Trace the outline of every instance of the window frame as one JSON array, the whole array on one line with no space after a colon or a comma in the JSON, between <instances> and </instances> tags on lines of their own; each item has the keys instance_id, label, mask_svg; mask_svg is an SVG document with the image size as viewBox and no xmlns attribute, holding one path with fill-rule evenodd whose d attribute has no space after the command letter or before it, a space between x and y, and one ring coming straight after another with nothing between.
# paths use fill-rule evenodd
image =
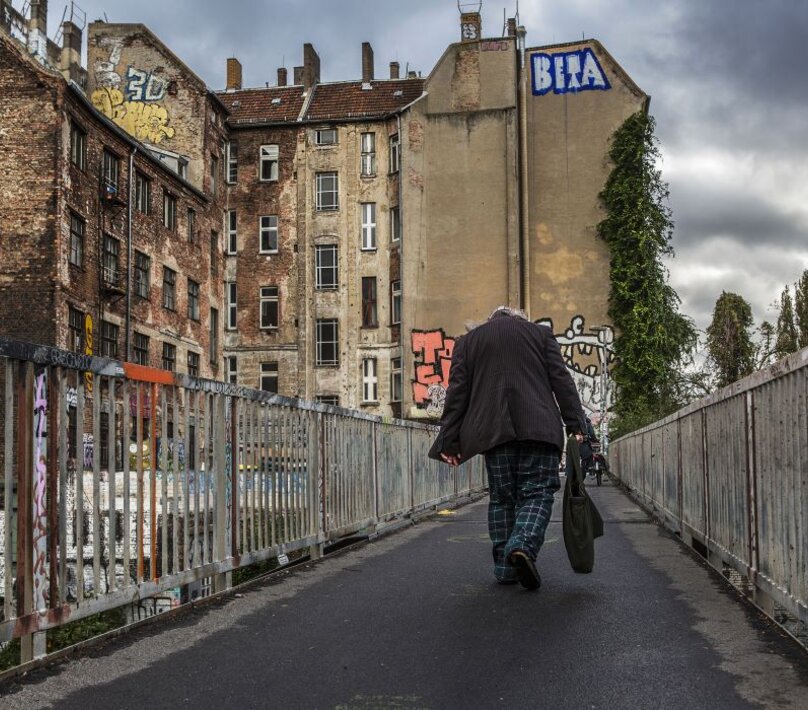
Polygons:
<instances>
[{"instance_id":1,"label":"window frame","mask_svg":"<svg viewBox=\"0 0 808 710\"><path fill-rule=\"evenodd\" d=\"M176 345L167 341L163 341L162 355L161 360L161 369L169 371L176 372Z\"/></svg>"},{"instance_id":2,"label":"window frame","mask_svg":"<svg viewBox=\"0 0 808 710\"><path fill-rule=\"evenodd\" d=\"M395 280L391 281L390 287L391 301L391 312L390 319L391 325L400 325L401 321L402 293L400 278Z\"/></svg>"},{"instance_id":3,"label":"window frame","mask_svg":"<svg viewBox=\"0 0 808 710\"><path fill-rule=\"evenodd\" d=\"M279 253L279 220L277 215L269 214L271 215L263 215L259 216L259 254L275 254ZM271 239L274 232L274 248L265 248L264 242L266 237L269 243ZM268 224L265 226L265 220L268 220ZM274 219L274 226L271 225Z\"/></svg>"},{"instance_id":4,"label":"window frame","mask_svg":"<svg viewBox=\"0 0 808 710\"><path fill-rule=\"evenodd\" d=\"M217 196L218 186L218 180L219 158L214 154L210 154L210 176L211 180L210 184L211 190L211 194L214 198Z\"/></svg>"},{"instance_id":5,"label":"window frame","mask_svg":"<svg viewBox=\"0 0 808 710\"><path fill-rule=\"evenodd\" d=\"M376 132L362 132L360 135L360 177L374 177L376 174ZM366 145L366 137L368 137L367 141L369 145Z\"/></svg>"},{"instance_id":6,"label":"window frame","mask_svg":"<svg viewBox=\"0 0 808 710\"><path fill-rule=\"evenodd\" d=\"M390 237L391 243L398 243L401 239L401 227L400 206L394 206L389 208L390 216Z\"/></svg>"},{"instance_id":7,"label":"window frame","mask_svg":"<svg viewBox=\"0 0 808 710\"><path fill-rule=\"evenodd\" d=\"M119 194L120 169L120 157L104 146L102 153L101 176L104 189L110 193Z\"/></svg>"},{"instance_id":8,"label":"window frame","mask_svg":"<svg viewBox=\"0 0 808 710\"><path fill-rule=\"evenodd\" d=\"M226 227L227 237L226 254L231 255L238 255L237 223L238 223L237 209L229 209L226 213Z\"/></svg>"},{"instance_id":9,"label":"window frame","mask_svg":"<svg viewBox=\"0 0 808 710\"><path fill-rule=\"evenodd\" d=\"M326 291L333 291L339 289L339 253L337 244L324 244L320 245L315 245L315 290ZM330 265L323 265L321 256L326 253L333 253L333 263ZM332 283L325 283L323 275L331 272L333 276Z\"/></svg>"},{"instance_id":10,"label":"window frame","mask_svg":"<svg viewBox=\"0 0 808 710\"><path fill-rule=\"evenodd\" d=\"M69 304L68 305L68 337L67 350L78 352L84 354L85 328L84 324L85 320L85 313Z\"/></svg>"},{"instance_id":11,"label":"window frame","mask_svg":"<svg viewBox=\"0 0 808 710\"><path fill-rule=\"evenodd\" d=\"M324 367L330 367L339 366L340 357L339 348L339 320L335 318L328 318L326 319L317 319L315 326L315 366ZM323 353L325 347L329 345L333 347L333 357L329 359L324 358ZM324 337L326 328L333 329L328 334L331 339L325 341Z\"/></svg>"},{"instance_id":12,"label":"window frame","mask_svg":"<svg viewBox=\"0 0 808 710\"><path fill-rule=\"evenodd\" d=\"M186 365L187 374L192 377L200 377L200 354L189 349L187 352Z\"/></svg>"},{"instance_id":13,"label":"window frame","mask_svg":"<svg viewBox=\"0 0 808 710\"><path fill-rule=\"evenodd\" d=\"M87 131L75 120L70 118L70 163L82 172L86 172L87 158Z\"/></svg>"},{"instance_id":14,"label":"window frame","mask_svg":"<svg viewBox=\"0 0 808 710\"><path fill-rule=\"evenodd\" d=\"M176 282L177 272L169 267L163 265L163 295L162 302L165 309L176 312L177 299L176 298Z\"/></svg>"},{"instance_id":15,"label":"window frame","mask_svg":"<svg viewBox=\"0 0 808 710\"><path fill-rule=\"evenodd\" d=\"M120 272L120 240L105 232L102 232L102 281L107 285L117 286L119 282Z\"/></svg>"},{"instance_id":16,"label":"window frame","mask_svg":"<svg viewBox=\"0 0 808 710\"><path fill-rule=\"evenodd\" d=\"M400 137L398 133L390 135L389 141L389 174L394 174L400 171L401 150Z\"/></svg>"},{"instance_id":17,"label":"window frame","mask_svg":"<svg viewBox=\"0 0 808 710\"><path fill-rule=\"evenodd\" d=\"M372 357L362 359L362 404L374 404L379 402L378 395L378 363L377 358Z\"/></svg>"},{"instance_id":18,"label":"window frame","mask_svg":"<svg viewBox=\"0 0 808 710\"><path fill-rule=\"evenodd\" d=\"M401 402L403 397L402 358L399 356L391 358L390 385L390 402Z\"/></svg>"},{"instance_id":19,"label":"window frame","mask_svg":"<svg viewBox=\"0 0 808 710\"><path fill-rule=\"evenodd\" d=\"M378 281L376 276L369 276L361 278L361 316L363 328L377 328L379 324L378 311Z\"/></svg>"},{"instance_id":20,"label":"window frame","mask_svg":"<svg viewBox=\"0 0 808 710\"><path fill-rule=\"evenodd\" d=\"M148 300L150 289L151 257L143 252L135 249L134 271L135 295Z\"/></svg>"},{"instance_id":21,"label":"window frame","mask_svg":"<svg viewBox=\"0 0 808 710\"><path fill-rule=\"evenodd\" d=\"M261 362L259 366L259 385L258 389L272 393L279 393L279 365L277 361L269 361L267 362ZM270 381L274 380L274 389L270 389L265 386L265 378Z\"/></svg>"},{"instance_id":22,"label":"window frame","mask_svg":"<svg viewBox=\"0 0 808 710\"><path fill-rule=\"evenodd\" d=\"M186 219L187 241L192 244L196 244L198 241L196 230L196 211L192 208L187 208Z\"/></svg>"},{"instance_id":23,"label":"window frame","mask_svg":"<svg viewBox=\"0 0 808 710\"><path fill-rule=\"evenodd\" d=\"M149 361L149 350L150 340L149 336L134 330L133 335L133 358L135 363L148 366Z\"/></svg>"},{"instance_id":24,"label":"window frame","mask_svg":"<svg viewBox=\"0 0 808 710\"><path fill-rule=\"evenodd\" d=\"M86 231L86 221L77 213L70 210L70 239L68 251L68 260L70 264L79 268L83 268L84 250L84 243ZM74 230L76 225L80 225L80 230Z\"/></svg>"},{"instance_id":25,"label":"window frame","mask_svg":"<svg viewBox=\"0 0 808 710\"><path fill-rule=\"evenodd\" d=\"M262 330L275 330L279 328L280 324L280 296L279 287L270 285L259 287L259 328ZM265 324L265 305L271 307L272 302L275 304L275 324ZM270 292L274 290L274 295Z\"/></svg>"},{"instance_id":26,"label":"window frame","mask_svg":"<svg viewBox=\"0 0 808 710\"><path fill-rule=\"evenodd\" d=\"M225 292L227 312L227 316L225 326L225 330L237 330L238 311L237 294L238 290L237 285L237 281L229 281L225 283Z\"/></svg>"},{"instance_id":27,"label":"window frame","mask_svg":"<svg viewBox=\"0 0 808 710\"><path fill-rule=\"evenodd\" d=\"M332 128L325 128L315 129L315 145L320 146L333 146L338 145L338 130L333 126ZM323 139L326 134L331 134L334 139L330 141L324 141Z\"/></svg>"},{"instance_id":28,"label":"window frame","mask_svg":"<svg viewBox=\"0 0 808 710\"><path fill-rule=\"evenodd\" d=\"M136 170L135 177L135 201L137 211L145 215L151 214L151 186L152 180L142 172Z\"/></svg>"},{"instance_id":29,"label":"window frame","mask_svg":"<svg viewBox=\"0 0 808 710\"><path fill-rule=\"evenodd\" d=\"M177 197L164 188L163 193L163 227L175 233L177 226Z\"/></svg>"},{"instance_id":30,"label":"window frame","mask_svg":"<svg viewBox=\"0 0 808 710\"><path fill-rule=\"evenodd\" d=\"M209 362L215 370L216 368L217 359L219 347L219 326L218 309L211 307L209 311L209 323L210 327L209 332Z\"/></svg>"},{"instance_id":31,"label":"window frame","mask_svg":"<svg viewBox=\"0 0 808 710\"><path fill-rule=\"evenodd\" d=\"M101 320L99 329L100 347L100 356L118 360L118 344L120 327L116 324L106 320Z\"/></svg>"},{"instance_id":32,"label":"window frame","mask_svg":"<svg viewBox=\"0 0 808 710\"><path fill-rule=\"evenodd\" d=\"M277 182L279 179L279 144L262 144L259 149L259 182ZM265 165L268 169L266 171L269 176L265 178Z\"/></svg>"},{"instance_id":33,"label":"window frame","mask_svg":"<svg viewBox=\"0 0 808 710\"><path fill-rule=\"evenodd\" d=\"M238 360L237 356L232 355L224 357L225 363L225 382L232 384L237 384L238 378Z\"/></svg>"},{"instance_id":34,"label":"window frame","mask_svg":"<svg viewBox=\"0 0 808 710\"><path fill-rule=\"evenodd\" d=\"M199 283L189 277L187 280L187 314L188 318L194 321L199 322L201 318L200 297L201 288Z\"/></svg>"},{"instance_id":35,"label":"window frame","mask_svg":"<svg viewBox=\"0 0 808 710\"><path fill-rule=\"evenodd\" d=\"M339 210L339 175L338 171L323 171L315 173L315 210L319 212L331 212ZM326 180L333 181L333 186L329 189L325 189L324 184ZM333 199L326 204L324 197L329 194Z\"/></svg>"},{"instance_id":36,"label":"window frame","mask_svg":"<svg viewBox=\"0 0 808 710\"><path fill-rule=\"evenodd\" d=\"M226 151L226 164L225 183L231 185L236 185L238 178L238 142L232 140L227 142Z\"/></svg>"},{"instance_id":37,"label":"window frame","mask_svg":"<svg viewBox=\"0 0 808 710\"><path fill-rule=\"evenodd\" d=\"M377 224L376 220L377 208L377 203L373 202L361 202L360 206L361 226L360 251L375 251L377 248Z\"/></svg>"}]
</instances>

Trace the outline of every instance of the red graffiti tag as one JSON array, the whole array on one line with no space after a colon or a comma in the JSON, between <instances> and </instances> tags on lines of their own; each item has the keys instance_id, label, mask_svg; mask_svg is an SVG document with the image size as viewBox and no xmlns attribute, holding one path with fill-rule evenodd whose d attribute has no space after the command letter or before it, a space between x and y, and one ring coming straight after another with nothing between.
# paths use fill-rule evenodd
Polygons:
<instances>
[{"instance_id":1,"label":"red graffiti tag","mask_svg":"<svg viewBox=\"0 0 808 710\"><path fill-rule=\"evenodd\" d=\"M418 406L425 407L435 398L429 393L436 385L444 390L448 387L451 359L456 339L446 337L442 329L428 331L413 331L411 335L413 353L415 354L415 379L412 383L414 401Z\"/></svg>"}]
</instances>

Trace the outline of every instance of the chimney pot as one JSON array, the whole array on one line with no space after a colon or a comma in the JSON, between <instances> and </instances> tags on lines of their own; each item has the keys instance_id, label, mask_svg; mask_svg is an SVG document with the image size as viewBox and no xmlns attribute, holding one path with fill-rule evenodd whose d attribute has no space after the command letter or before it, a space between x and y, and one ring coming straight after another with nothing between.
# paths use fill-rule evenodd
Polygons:
<instances>
[{"instance_id":1,"label":"chimney pot","mask_svg":"<svg viewBox=\"0 0 808 710\"><path fill-rule=\"evenodd\" d=\"M288 77L288 73L286 67L280 67L277 71L277 85L283 87L287 86Z\"/></svg>"},{"instance_id":2,"label":"chimney pot","mask_svg":"<svg viewBox=\"0 0 808 710\"><path fill-rule=\"evenodd\" d=\"M390 65L390 79L400 79L400 67L399 62L395 61L391 61L389 67Z\"/></svg>"},{"instance_id":3,"label":"chimney pot","mask_svg":"<svg viewBox=\"0 0 808 710\"><path fill-rule=\"evenodd\" d=\"M408 73L408 77L406 77L410 79L419 78L417 77L417 73L415 70L410 70Z\"/></svg>"},{"instance_id":4,"label":"chimney pot","mask_svg":"<svg viewBox=\"0 0 808 710\"><path fill-rule=\"evenodd\" d=\"M509 18L507 22L507 37L517 37L517 27L515 18Z\"/></svg>"},{"instance_id":5,"label":"chimney pot","mask_svg":"<svg viewBox=\"0 0 808 710\"><path fill-rule=\"evenodd\" d=\"M362 80L363 84L369 84L374 78L374 55L372 47L369 42L363 42L362 47Z\"/></svg>"},{"instance_id":6,"label":"chimney pot","mask_svg":"<svg viewBox=\"0 0 808 710\"><path fill-rule=\"evenodd\" d=\"M227 59L226 70L226 89L229 91L240 90L242 87L242 66L238 59L233 57Z\"/></svg>"}]
</instances>

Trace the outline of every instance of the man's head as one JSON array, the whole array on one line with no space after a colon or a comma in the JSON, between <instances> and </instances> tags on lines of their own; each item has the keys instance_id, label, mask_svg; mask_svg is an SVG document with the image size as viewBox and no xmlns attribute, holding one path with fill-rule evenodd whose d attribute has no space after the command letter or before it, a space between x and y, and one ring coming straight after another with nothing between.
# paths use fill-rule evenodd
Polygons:
<instances>
[{"instance_id":1,"label":"man's head","mask_svg":"<svg viewBox=\"0 0 808 710\"><path fill-rule=\"evenodd\" d=\"M529 320L528 316L523 310L503 305L501 305L494 310L489 317L489 320L498 315L504 314L515 317L521 318L525 320Z\"/></svg>"}]
</instances>

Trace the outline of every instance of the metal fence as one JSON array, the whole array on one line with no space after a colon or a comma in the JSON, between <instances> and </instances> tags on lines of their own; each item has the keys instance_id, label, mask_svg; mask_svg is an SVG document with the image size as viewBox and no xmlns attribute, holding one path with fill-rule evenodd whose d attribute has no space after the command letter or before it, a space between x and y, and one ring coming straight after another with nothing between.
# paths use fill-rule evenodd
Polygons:
<instances>
[{"instance_id":1,"label":"metal fence","mask_svg":"<svg viewBox=\"0 0 808 710\"><path fill-rule=\"evenodd\" d=\"M763 610L772 615L777 604L805 625L808 619L808 348L711 395L644 429L613 442L611 450L612 470L669 527L702 552L712 564L728 575L739 576L746 590Z\"/></svg>"},{"instance_id":2,"label":"metal fence","mask_svg":"<svg viewBox=\"0 0 808 710\"><path fill-rule=\"evenodd\" d=\"M204 583L217 592L229 587L233 569L307 548L317 557L326 543L360 532L372 533L393 522L484 488L485 474L480 456L455 470L426 457L437 427L376 417L331 406L304 402L237 386L0 338L0 468L4 479L0 491L0 592L2 599L0 642L22 638L22 661L44 654L45 631L66 622L159 595L181 595Z\"/></svg>"}]
</instances>

